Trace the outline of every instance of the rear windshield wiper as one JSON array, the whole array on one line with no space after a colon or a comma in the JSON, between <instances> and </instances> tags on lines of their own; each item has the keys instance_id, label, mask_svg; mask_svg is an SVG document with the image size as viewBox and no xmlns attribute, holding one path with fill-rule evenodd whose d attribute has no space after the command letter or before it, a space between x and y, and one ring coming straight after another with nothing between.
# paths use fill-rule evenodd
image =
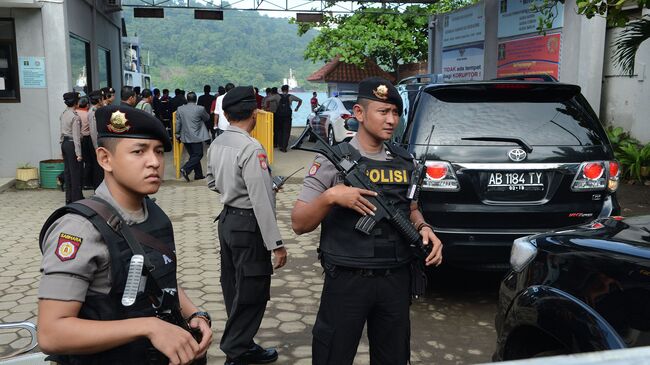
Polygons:
<instances>
[{"instance_id":1,"label":"rear windshield wiper","mask_svg":"<svg viewBox=\"0 0 650 365\"><path fill-rule=\"evenodd\" d=\"M461 138L461 140L485 141L504 142L510 142L515 143L521 146L527 153L531 153L534 149L528 143L521 138L513 137L507 137L487 136L482 137L469 137Z\"/></svg>"}]
</instances>

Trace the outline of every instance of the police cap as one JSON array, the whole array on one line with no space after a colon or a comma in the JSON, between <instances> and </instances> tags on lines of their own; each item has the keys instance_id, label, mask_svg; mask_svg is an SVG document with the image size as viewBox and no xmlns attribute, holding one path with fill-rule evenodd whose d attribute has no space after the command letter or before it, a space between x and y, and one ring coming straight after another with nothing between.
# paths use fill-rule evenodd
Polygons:
<instances>
[{"instance_id":1,"label":"police cap","mask_svg":"<svg viewBox=\"0 0 650 365\"><path fill-rule=\"evenodd\" d=\"M80 97L80 94L77 92L72 91L74 92L67 92L63 94L63 98L64 102L69 103L74 103L78 101Z\"/></svg>"},{"instance_id":2,"label":"police cap","mask_svg":"<svg viewBox=\"0 0 650 365\"><path fill-rule=\"evenodd\" d=\"M222 108L227 112L237 112L245 110L250 110L250 108L256 106L257 104L254 90L252 86L239 86L228 91L224 97L222 104Z\"/></svg>"},{"instance_id":3,"label":"police cap","mask_svg":"<svg viewBox=\"0 0 650 365\"><path fill-rule=\"evenodd\" d=\"M127 106L121 105L110 105L96 110L96 119L98 135L99 138L123 138L146 139L153 139L160 140L163 144L165 152L171 151L172 146L166 130L161 121L152 115L144 111Z\"/></svg>"},{"instance_id":4,"label":"police cap","mask_svg":"<svg viewBox=\"0 0 650 365\"><path fill-rule=\"evenodd\" d=\"M396 106L399 115L401 116L403 109L403 102L397 90L388 80L378 77L370 77L360 81L359 86L358 99L367 99L392 104Z\"/></svg>"}]
</instances>

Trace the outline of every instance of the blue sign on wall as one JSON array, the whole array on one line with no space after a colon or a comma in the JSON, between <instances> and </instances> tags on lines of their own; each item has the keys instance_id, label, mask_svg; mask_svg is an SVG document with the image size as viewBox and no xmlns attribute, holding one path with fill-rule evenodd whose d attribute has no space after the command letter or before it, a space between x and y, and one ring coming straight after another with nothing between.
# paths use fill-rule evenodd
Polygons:
<instances>
[{"instance_id":1,"label":"blue sign on wall","mask_svg":"<svg viewBox=\"0 0 650 365\"><path fill-rule=\"evenodd\" d=\"M45 57L19 57L18 64L19 62L19 70L20 88L46 88L45 65Z\"/></svg>"},{"instance_id":2,"label":"blue sign on wall","mask_svg":"<svg viewBox=\"0 0 650 365\"><path fill-rule=\"evenodd\" d=\"M530 11L531 5L536 4L541 6L542 0L500 0L499 7L498 30L498 37L503 38L533 33L537 33L538 18L540 14ZM564 4L557 2L554 10L558 13L553 22L551 29L554 29L563 27Z\"/></svg>"}]
</instances>

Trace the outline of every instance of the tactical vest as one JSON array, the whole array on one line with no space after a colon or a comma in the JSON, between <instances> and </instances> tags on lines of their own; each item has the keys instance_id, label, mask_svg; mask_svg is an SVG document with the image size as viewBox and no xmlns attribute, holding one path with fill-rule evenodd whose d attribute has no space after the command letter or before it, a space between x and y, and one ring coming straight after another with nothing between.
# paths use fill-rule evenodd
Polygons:
<instances>
[{"instance_id":1,"label":"tactical vest","mask_svg":"<svg viewBox=\"0 0 650 365\"><path fill-rule=\"evenodd\" d=\"M63 215L71 213L83 216L89 220L100 233L107 246L110 257L111 289L108 294L96 294L87 296L79 312L79 318L93 320L120 320L141 317L154 317L155 313L151 302L144 293L139 293L135 303L131 306L125 308L121 303L130 261L133 253L124 238L93 210L77 201L59 209L50 216L42 229L40 239L41 251L44 235L51 224ZM175 246L172 225L168 217L157 205L147 198L145 200L149 218L141 223L129 226L141 244L154 269L151 274L160 288L177 290ZM148 339L144 338L100 353L88 355L53 355L48 358L58 363L71 365L148 364L147 353L153 347ZM157 250L148 246L144 241L151 240L150 236L156 241L168 244L165 249ZM147 287L152 279L147 278Z\"/></svg>"},{"instance_id":2,"label":"tactical vest","mask_svg":"<svg viewBox=\"0 0 650 365\"><path fill-rule=\"evenodd\" d=\"M354 210L336 205L329 212L321 223L321 231L320 250L324 260L328 263L341 266L372 269L377 268L389 268L401 266L411 261L412 257L412 252L401 236L388 221L383 220L376 224L370 235L366 235L355 230L355 226L361 215ZM365 166L365 171L370 180L375 184L392 203L408 217L410 213L410 200L406 197L414 165L412 156L403 149L395 145L386 144L387 151L391 153L393 159L388 161L379 161L367 158L362 156L358 161L359 166Z\"/></svg>"}]
</instances>

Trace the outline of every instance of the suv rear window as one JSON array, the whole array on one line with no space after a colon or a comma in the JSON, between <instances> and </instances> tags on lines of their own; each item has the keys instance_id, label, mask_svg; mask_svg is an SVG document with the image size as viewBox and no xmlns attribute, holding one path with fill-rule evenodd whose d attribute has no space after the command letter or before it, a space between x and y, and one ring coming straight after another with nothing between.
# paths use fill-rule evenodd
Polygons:
<instances>
[{"instance_id":1,"label":"suv rear window","mask_svg":"<svg viewBox=\"0 0 650 365\"><path fill-rule=\"evenodd\" d=\"M599 145L603 143L594 124L599 122L577 101L578 88L568 87L551 88L535 86L529 89L514 87L496 88L492 85L474 85L446 88L428 88L421 94L414 117L413 130L410 135L415 137L415 144L425 144L431 128L431 124L435 122L435 128L431 140L433 145L509 145L509 142L490 142L461 140L468 137L515 137L523 139L530 145L545 146L580 146Z\"/></svg>"},{"instance_id":2,"label":"suv rear window","mask_svg":"<svg viewBox=\"0 0 650 365\"><path fill-rule=\"evenodd\" d=\"M356 100L343 100L342 102L345 108L352 113L353 111L353 107L356 103Z\"/></svg>"}]
</instances>

